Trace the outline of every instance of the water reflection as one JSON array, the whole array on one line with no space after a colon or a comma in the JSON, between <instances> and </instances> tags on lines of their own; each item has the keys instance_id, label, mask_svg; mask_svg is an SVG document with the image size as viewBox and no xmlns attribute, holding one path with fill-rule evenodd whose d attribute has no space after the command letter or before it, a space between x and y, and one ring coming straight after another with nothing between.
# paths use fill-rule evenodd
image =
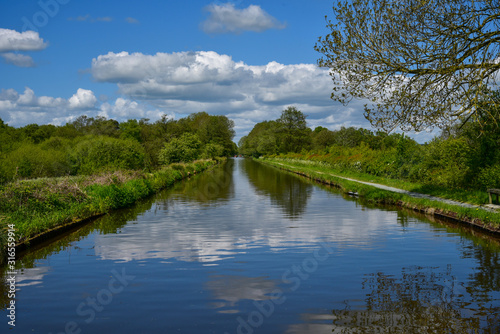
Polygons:
<instances>
[{"instance_id":1,"label":"water reflection","mask_svg":"<svg viewBox=\"0 0 500 334\"><path fill-rule=\"evenodd\" d=\"M308 200L312 195L313 185L292 175L280 171L275 168L269 167L247 159L240 164L241 169L251 183L257 193L269 197L272 203L283 209L287 217L294 219L299 218L306 210Z\"/></svg>"},{"instance_id":2,"label":"water reflection","mask_svg":"<svg viewBox=\"0 0 500 334\"><path fill-rule=\"evenodd\" d=\"M500 319L499 313L500 307L490 307L489 303L478 302L477 298L456 279L452 272L452 267L448 266L444 271L438 268L426 267L417 267L403 268L401 277L398 278L379 272L366 275L363 281L362 289L367 291L364 302L356 301L345 301L345 307L332 310L333 318L332 333L462 333L474 333L482 331L489 333L497 333L499 329Z\"/></svg>"},{"instance_id":3,"label":"water reflection","mask_svg":"<svg viewBox=\"0 0 500 334\"><path fill-rule=\"evenodd\" d=\"M235 166L235 160L230 159L220 168L213 168L182 182L176 183L170 193L173 194L172 198L183 198L187 200L196 202L205 205L222 205L234 197L234 184L233 177Z\"/></svg>"},{"instance_id":4,"label":"water reflection","mask_svg":"<svg viewBox=\"0 0 500 334\"><path fill-rule=\"evenodd\" d=\"M264 277L251 277L228 275L213 275L205 285L206 289L209 290L217 301L212 303L212 307L218 309L218 312L223 313L238 312L238 310L233 308L240 302L244 300L260 301L272 299L271 293L275 290L277 285L275 281L269 279Z\"/></svg>"},{"instance_id":5,"label":"water reflection","mask_svg":"<svg viewBox=\"0 0 500 334\"><path fill-rule=\"evenodd\" d=\"M471 248L466 246L462 249L468 250L464 252L464 258L470 257L475 259L477 266L475 271L469 275L470 285L467 290L483 303L488 303L496 301L492 297L490 291L500 291L500 269L499 252L497 252L480 247L475 247L475 249L469 249Z\"/></svg>"}]
</instances>

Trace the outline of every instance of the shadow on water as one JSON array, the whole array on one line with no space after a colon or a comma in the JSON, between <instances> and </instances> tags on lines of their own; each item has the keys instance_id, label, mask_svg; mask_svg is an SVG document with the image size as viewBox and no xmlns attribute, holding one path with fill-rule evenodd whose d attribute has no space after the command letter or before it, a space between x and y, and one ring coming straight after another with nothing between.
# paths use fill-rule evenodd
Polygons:
<instances>
[{"instance_id":1,"label":"shadow on water","mask_svg":"<svg viewBox=\"0 0 500 334\"><path fill-rule=\"evenodd\" d=\"M245 174L257 193L270 198L271 202L282 209L287 217L293 219L297 219L305 212L309 198L310 198L313 190L313 185L309 182L304 182L304 180L288 173L284 173L272 167L266 166L249 159L245 159L240 165L241 170Z\"/></svg>"}]
</instances>

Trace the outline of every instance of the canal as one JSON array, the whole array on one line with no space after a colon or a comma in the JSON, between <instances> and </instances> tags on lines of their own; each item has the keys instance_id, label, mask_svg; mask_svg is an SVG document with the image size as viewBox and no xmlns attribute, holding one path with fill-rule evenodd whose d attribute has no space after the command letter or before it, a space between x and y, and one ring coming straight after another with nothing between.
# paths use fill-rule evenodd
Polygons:
<instances>
[{"instance_id":1,"label":"canal","mask_svg":"<svg viewBox=\"0 0 500 334\"><path fill-rule=\"evenodd\" d=\"M8 275L4 272L4 283L0 295L0 333L350 333L500 333L500 239L394 208L374 206L298 177L246 159L231 159L227 163L195 176L131 208L114 212L44 245L32 249L17 260L16 293L16 327L8 326Z\"/></svg>"}]
</instances>

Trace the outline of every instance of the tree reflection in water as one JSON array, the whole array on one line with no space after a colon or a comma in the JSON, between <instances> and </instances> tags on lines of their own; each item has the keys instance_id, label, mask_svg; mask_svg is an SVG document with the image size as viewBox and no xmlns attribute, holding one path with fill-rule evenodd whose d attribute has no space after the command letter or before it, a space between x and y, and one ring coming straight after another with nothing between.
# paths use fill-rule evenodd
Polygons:
<instances>
[{"instance_id":1,"label":"tree reflection in water","mask_svg":"<svg viewBox=\"0 0 500 334\"><path fill-rule=\"evenodd\" d=\"M269 196L271 203L281 208L289 219L298 219L305 212L308 200L312 195L313 185L290 174L280 171L275 168L263 165L248 159L239 165L247 176L251 184L255 188L256 192L265 196Z\"/></svg>"},{"instance_id":2,"label":"tree reflection in water","mask_svg":"<svg viewBox=\"0 0 500 334\"><path fill-rule=\"evenodd\" d=\"M333 333L499 333L500 307L491 307L489 303L479 301L470 289L465 289L462 283L458 282L452 274L452 269L450 265L445 271L439 271L439 268L421 267L403 268L401 280L380 272L366 275L362 284L362 289L370 291L366 296L364 305L347 301L344 308L333 310Z\"/></svg>"},{"instance_id":3,"label":"tree reflection in water","mask_svg":"<svg viewBox=\"0 0 500 334\"><path fill-rule=\"evenodd\" d=\"M216 167L194 176L183 182L176 183L168 193L174 195L168 199L171 199L181 196L188 201L193 201L205 205L220 205L234 197L234 184L233 179L234 165L235 163L233 159L228 159L221 168Z\"/></svg>"}]
</instances>

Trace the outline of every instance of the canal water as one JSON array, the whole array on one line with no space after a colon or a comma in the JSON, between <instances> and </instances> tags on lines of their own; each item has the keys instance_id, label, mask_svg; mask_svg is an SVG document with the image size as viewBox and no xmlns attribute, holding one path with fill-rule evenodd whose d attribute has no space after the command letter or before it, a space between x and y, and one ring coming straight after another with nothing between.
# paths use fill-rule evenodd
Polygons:
<instances>
[{"instance_id":1,"label":"canal water","mask_svg":"<svg viewBox=\"0 0 500 334\"><path fill-rule=\"evenodd\" d=\"M498 239L393 208L371 206L304 179L246 159L231 159L225 164L200 174L129 209L117 211L66 235L51 243L32 250L18 259L15 327L8 326L9 302L7 286L3 285L0 296L0 333L341 333L500 333L500 249ZM4 273L4 282L10 277Z\"/></svg>"}]
</instances>

